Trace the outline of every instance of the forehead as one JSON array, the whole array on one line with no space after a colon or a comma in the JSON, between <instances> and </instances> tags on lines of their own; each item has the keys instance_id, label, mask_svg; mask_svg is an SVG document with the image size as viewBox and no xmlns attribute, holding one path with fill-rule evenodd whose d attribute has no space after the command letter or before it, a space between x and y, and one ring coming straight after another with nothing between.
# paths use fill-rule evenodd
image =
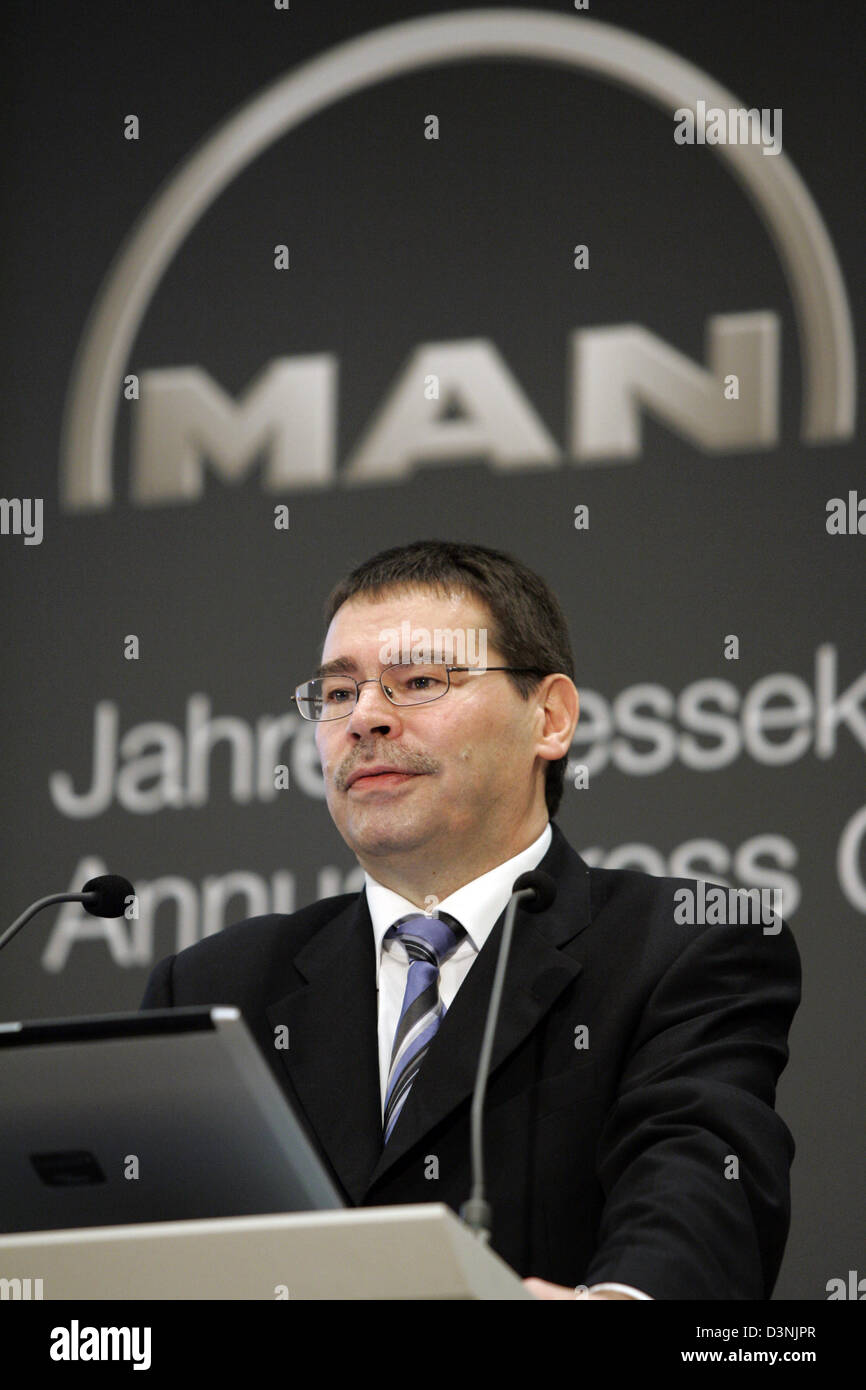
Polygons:
<instances>
[{"instance_id":1,"label":"forehead","mask_svg":"<svg viewBox=\"0 0 866 1390\"><path fill-rule=\"evenodd\" d=\"M408 588L387 593L378 598L358 596L349 600L340 607L332 620L325 638L322 655L325 660L338 655L347 655L368 645L380 646L384 632L400 631L402 624L408 623L410 628L441 629L492 629L492 618L484 602L473 594L456 589L440 592L430 589Z\"/></svg>"}]
</instances>

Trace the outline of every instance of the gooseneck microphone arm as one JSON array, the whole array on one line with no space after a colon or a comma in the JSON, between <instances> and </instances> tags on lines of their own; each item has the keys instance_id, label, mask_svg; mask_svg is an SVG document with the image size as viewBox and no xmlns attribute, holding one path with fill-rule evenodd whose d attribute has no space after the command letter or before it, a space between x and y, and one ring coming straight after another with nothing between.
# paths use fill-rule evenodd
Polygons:
<instances>
[{"instance_id":1,"label":"gooseneck microphone arm","mask_svg":"<svg viewBox=\"0 0 866 1390\"><path fill-rule=\"evenodd\" d=\"M64 902L80 902L88 913L100 917L118 917L124 915L126 903L134 894L134 888L129 881L117 875L102 875L87 882L81 893L66 893L49 895L30 905L0 937L0 950L37 914L45 908Z\"/></svg>"},{"instance_id":2,"label":"gooseneck microphone arm","mask_svg":"<svg viewBox=\"0 0 866 1390\"><path fill-rule=\"evenodd\" d=\"M47 896L30 905L0 937L0 949L2 949L30 919L43 909L53 905L69 901L84 901L84 893L77 894L56 894Z\"/></svg>"},{"instance_id":3,"label":"gooseneck microphone arm","mask_svg":"<svg viewBox=\"0 0 866 1390\"><path fill-rule=\"evenodd\" d=\"M471 1162L472 1184L470 1196L460 1207L460 1217L484 1244L490 1240L492 1229L492 1209L485 1196L483 1148L483 1114L487 1083L518 901L522 902L526 911L539 912L550 906L556 894L556 884L549 875L539 870L534 870L520 876L516 881L507 907L480 1053L471 1109Z\"/></svg>"}]
</instances>

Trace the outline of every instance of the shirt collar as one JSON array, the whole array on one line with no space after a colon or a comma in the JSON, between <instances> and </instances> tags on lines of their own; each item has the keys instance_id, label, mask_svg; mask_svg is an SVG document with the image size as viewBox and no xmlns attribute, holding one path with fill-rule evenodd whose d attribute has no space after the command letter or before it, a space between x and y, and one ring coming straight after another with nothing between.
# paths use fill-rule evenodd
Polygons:
<instances>
[{"instance_id":1,"label":"shirt collar","mask_svg":"<svg viewBox=\"0 0 866 1390\"><path fill-rule=\"evenodd\" d=\"M464 926L475 950L480 951L496 922L508 903L514 882L519 875L537 867L547 852L552 839L552 831L549 821L536 840L521 852L460 888L436 905L450 913ZM373 928L376 954L377 988L384 935L394 922L410 913L418 914L423 910L365 873L365 889Z\"/></svg>"}]
</instances>

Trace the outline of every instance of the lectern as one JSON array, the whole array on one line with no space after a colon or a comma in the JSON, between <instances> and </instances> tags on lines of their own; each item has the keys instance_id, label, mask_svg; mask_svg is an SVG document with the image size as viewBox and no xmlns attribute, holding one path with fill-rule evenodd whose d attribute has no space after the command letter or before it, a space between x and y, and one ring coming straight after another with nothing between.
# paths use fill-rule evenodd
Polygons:
<instances>
[{"instance_id":1,"label":"lectern","mask_svg":"<svg viewBox=\"0 0 866 1390\"><path fill-rule=\"evenodd\" d=\"M439 1202L414 1205L156 1223L25 1233L0 1237L0 1277L44 1299L141 1300L225 1299L230 1300L320 1299L401 1300L486 1299L532 1299L517 1275Z\"/></svg>"},{"instance_id":2,"label":"lectern","mask_svg":"<svg viewBox=\"0 0 866 1390\"><path fill-rule=\"evenodd\" d=\"M0 1282L3 1298L86 1299L457 1299L530 1297L517 1275L442 1203L348 1209L235 1007L192 1007L61 1020L0 1024Z\"/></svg>"}]
</instances>

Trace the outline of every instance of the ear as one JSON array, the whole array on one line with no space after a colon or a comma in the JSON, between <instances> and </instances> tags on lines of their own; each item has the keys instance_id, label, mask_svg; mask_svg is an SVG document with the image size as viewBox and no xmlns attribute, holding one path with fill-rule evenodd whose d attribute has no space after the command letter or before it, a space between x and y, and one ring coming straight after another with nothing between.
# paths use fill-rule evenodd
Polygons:
<instances>
[{"instance_id":1,"label":"ear","mask_svg":"<svg viewBox=\"0 0 866 1390\"><path fill-rule=\"evenodd\" d=\"M556 761L568 755L574 732L579 719L579 694L572 680L561 672L544 678L534 697L543 709L543 725L542 734L536 747L537 754L548 761Z\"/></svg>"}]
</instances>

